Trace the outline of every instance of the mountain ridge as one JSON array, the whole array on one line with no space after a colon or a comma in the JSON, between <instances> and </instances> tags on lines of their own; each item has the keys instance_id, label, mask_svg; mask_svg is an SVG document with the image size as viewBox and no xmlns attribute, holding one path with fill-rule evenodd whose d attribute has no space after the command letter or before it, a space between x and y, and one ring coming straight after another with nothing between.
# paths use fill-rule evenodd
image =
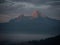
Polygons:
<instances>
[{"instance_id":1,"label":"mountain ridge","mask_svg":"<svg viewBox=\"0 0 60 45\"><path fill-rule=\"evenodd\" d=\"M18 32L22 33L20 32L27 33L38 33L36 34L45 33L49 34L47 33L54 34L60 34L60 21L58 21L54 19L47 18L39 17L40 18L36 18L31 20L27 18L28 19L22 18L24 19L20 21L20 19L18 22L10 21L9 23L1 24L0 23L1 27L0 25L1 28L0 29L1 31L0 32L5 32L5 33L10 31L11 32Z\"/></svg>"}]
</instances>

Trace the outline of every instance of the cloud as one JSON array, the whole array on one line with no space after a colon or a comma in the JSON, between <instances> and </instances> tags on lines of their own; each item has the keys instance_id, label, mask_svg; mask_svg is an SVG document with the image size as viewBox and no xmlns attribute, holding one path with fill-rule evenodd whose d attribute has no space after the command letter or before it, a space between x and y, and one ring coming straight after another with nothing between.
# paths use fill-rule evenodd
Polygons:
<instances>
[{"instance_id":1,"label":"cloud","mask_svg":"<svg viewBox=\"0 0 60 45\"><path fill-rule=\"evenodd\" d=\"M0 23L3 23L11 21L10 20L15 18L19 16L18 14L16 15L0 15Z\"/></svg>"},{"instance_id":2,"label":"cloud","mask_svg":"<svg viewBox=\"0 0 60 45\"><path fill-rule=\"evenodd\" d=\"M0 0L0 4L5 2L5 0Z\"/></svg>"},{"instance_id":3,"label":"cloud","mask_svg":"<svg viewBox=\"0 0 60 45\"><path fill-rule=\"evenodd\" d=\"M51 2L47 2L47 4L51 3L49 4L53 3L54 4L56 2L56 3L60 3L60 1L50 1Z\"/></svg>"},{"instance_id":4,"label":"cloud","mask_svg":"<svg viewBox=\"0 0 60 45\"><path fill-rule=\"evenodd\" d=\"M7 15L0 15L0 23L7 22L9 21L9 16Z\"/></svg>"},{"instance_id":5,"label":"cloud","mask_svg":"<svg viewBox=\"0 0 60 45\"><path fill-rule=\"evenodd\" d=\"M48 5L40 4L39 5L36 5L32 3L28 3L28 2L13 2L12 0L6 0L6 3L3 4L0 4L0 8L1 9L0 12L2 14L20 13L20 12L23 13L23 12L28 10L29 12L31 11L30 9L47 9L47 8L50 8L51 6L49 3ZM29 9L29 10L28 9Z\"/></svg>"},{"instance_id":6,"label":"cloud","mask_svg":"<svg viewBox=\"0 0 60 45\"><path fill-rule=\"evenodd\" d=\"M34 12L32 11L37 9L42 13L43 13L48 16L52 18L59 19L58 17L60 17L60 12L59 14L60 8L60 6L57 4L60 4L59 2L60 2L60 1L48 1L48 3L46 0L45 4L37 4L30 2L26 1L28 0L23 1L21 0L17 1L17 0L16 1L10 0L5 0L5 3L0 4L0 15L9 15L11 19L12 16L14 18L17 14L17 16L21 14L22 13L24 13L26 15L31 15L32 12ZM35 1L39 2L37 0L34 1L37 2ZM33 1L35 0L33 0L31 0ZM43 0L43 2L44 2L44 1Z\"/></svg>"},{"instance_id":7,"label":"cloud","mask_svg":"<svg viewBox=\"0 0 60 45\"><path fill-rule=\"evenodd\" d=\"M24 9L26 11L27 10L32 8L36 9L40 8L44 8L42 9L50 7L50 5L38 5L38 6L34 4L26 2L6 2L8 3L0 4L0 9L1 9L0 13L3 14L1 13L5 14L6 14L10 13L8 14L15 13L19 13L23 11L24 13ZM3 7L3 8L2 9L2 7ZM29 11L30 11L31 10L29 10ZM2 11L3 12L1 12L1 11Z\"/></svg>"}]
</instances>

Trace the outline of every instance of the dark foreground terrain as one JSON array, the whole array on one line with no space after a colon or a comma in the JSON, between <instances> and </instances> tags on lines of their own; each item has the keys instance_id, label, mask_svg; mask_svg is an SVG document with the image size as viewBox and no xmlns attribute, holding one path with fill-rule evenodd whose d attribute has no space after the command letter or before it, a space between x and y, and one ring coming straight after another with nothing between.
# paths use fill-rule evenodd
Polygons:
<instances>
[{"instance_id":1,"label":"dark foreground terrain","mask_svg":"<svg viewBox=\"0 0 60 45\"><path fill-rule=\"evenodd\" d=\"M35 40L22 42L15 42L15 43L8 40L6 41L7 40L4 41L0 41L0 45L60 45L60 35L58 36L49 38L42 40L44 39L39 40Z\"/></svg>"}]
</instances>

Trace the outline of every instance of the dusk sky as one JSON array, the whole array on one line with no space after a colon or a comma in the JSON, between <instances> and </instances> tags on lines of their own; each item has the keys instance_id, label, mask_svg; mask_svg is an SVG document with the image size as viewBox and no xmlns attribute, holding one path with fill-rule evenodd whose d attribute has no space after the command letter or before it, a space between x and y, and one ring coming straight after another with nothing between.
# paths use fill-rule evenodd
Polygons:
<instances>
[{"instance_id":1,"label":"dusk sky","mask_svg":"<svg viewBox=\"0 0 60 45\"><path fill-rule=\"evenodd\" d=\"M18 16L21 14L23 14L29 16L31 15L34 10L38 10L43 14L44 14L49 17L52 18L59 20L60 20L60 0L0 0L0 22L8 22L9 20Z\"/></svg>"},{"instance_id":2,"label":"dusk sky","mask_svg":"<svg viewBox=\"0 0 60 45\"><path fill-rule=\"evenodd\" d=\"M6 29L8 29L7 32L9 33L10 31L13 32L15 31L16 32L14 29L18 28L17 29L22 27L18 27L21 26L23 27L21 28L24 30L19 30L20 32L19 33L17 32L19 34L14 34L16 33L12 34L13 33L7 34L3 34L1 35L0 36L1 37L3 35L4 38L1 38L4 39L6 38L7 40L8 38L12 40L13 41L20 40L18 39L23 40L32 40L33 38L33 40L37 39L41 39L44 38L42 39L46 38L57 35L58 34L60 34L59 30L60 32L59 28L60 30L60 26L59 22L56 21L55 23L55 20L53 21L54 18L55 19L60 21L60 0L0 0L0 23L4 23L0 25L3 25L0 27L1 29L5 31L4 29L8 28ZM26 16L32 16L32 12L36 10L38 10L41 14L42 16L43 14L46 15L48 18L49 16L49 19L41 18L41 20L36 21L40 24L38 25L37 23L37 27L35 24L35 28L33 22L30 26L32 27L30 28L29 25L29 23L25 25L27 25L29 26L24 26L25 24L23 23L27 22L29 22L24 20L22 24L20 25L19 25L20 23L19 21L18 25L17 23L8 24L9 26L4 25L5 21L6 22L12 21L10 20L13 19L17 17L22 14L24 14ZM31 28L34 29L35 30L30 30L32 29ZM52 20L48 20L51 18ZM30 33L30 34L27 33L31 32ZM17 24L15 25L13 24ZM26 27L26 31L25 29ZM35 29L36 27L36 31ZM14 27L15 26L17 27Z\"/></svg>"}]
</instances>

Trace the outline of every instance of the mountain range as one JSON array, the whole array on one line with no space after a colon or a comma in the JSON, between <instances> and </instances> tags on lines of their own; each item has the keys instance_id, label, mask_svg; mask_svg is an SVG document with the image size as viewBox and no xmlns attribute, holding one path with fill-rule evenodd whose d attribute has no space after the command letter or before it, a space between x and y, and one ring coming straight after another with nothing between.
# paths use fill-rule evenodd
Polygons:
<instances>
[{"instance_id":1,"label":"mountain range","mask_svg":"<svg viewBox=\"0 0 60 45\"><path fill-rule=\"evenodd\" d=\"M53 34L60 34L60 20L57 20L53 19L46 17L48 18L40 17L34 18L31 16L20 16L23 18L16 18L9 21L11 22L5 23L0 23L0 33L10 33L14 32L19 33L28 33L31 34L29 33L34 34L50 34L48 33Z\"/></svg>"}]
</instances>

